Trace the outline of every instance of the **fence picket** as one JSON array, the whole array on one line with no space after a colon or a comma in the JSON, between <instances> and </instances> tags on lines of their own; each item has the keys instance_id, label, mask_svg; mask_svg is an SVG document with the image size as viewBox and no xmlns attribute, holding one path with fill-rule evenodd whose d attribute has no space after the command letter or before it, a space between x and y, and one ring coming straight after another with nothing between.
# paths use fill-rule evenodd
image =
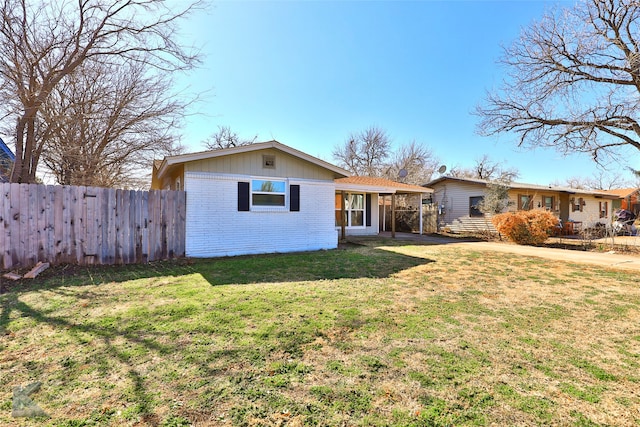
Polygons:
<instances>
[{"instance_id":1,"label":"fence picket","mask_svg":"<svg viewBox=\"0 0 640 427\"><path fill-rule=\"evenodd\" d=\"M33 209L31 209L36 198L32 194L30 186L36 184L30 184L22 187L20 193L20 203L21 207L20 216L20 224L22 228L21 235L21 239L24 262L29 265L34 264L33 254L34 250L34 231L36 230L33 224ZM25 213L22 207L29 207Z\"/></svg>"},{"instance_id":2,"label":"fence picket","mask_svg":"<svg viewBox=\"0 0 640 427\"><path fill-rule=\"evenodd\" d=\"M10 206L10 184L6 183L2 183L0 186L1 191L0 196L2 199L2 206L0 206L0 249L2 249L2 256L5 257L10 256L10 252L5 249L10 248L10 218L9 220L10 212L9 210ZM8 268L4 265L0 265L3 268Z\"/></svg>"},{"instance_id":3,"label":"fence picket","mask_svg":"<svg viewBox=\"0 0 640 427\"><path fill-rule=\"evenodd\" d=\"M37 227L38 231L36 245L36 262L46 260L46 256L48 252L49 233L48 222L47 197L47 190L45 185L38 185L36 191L38 209L36 213Z\"/></svg>"},{"instance_id":4,"label":"fence picket","mask_svg":"<svg viewBox=\"0 0 640 427\"><path fill-rule=\"evenodd\" d=\"M150 242L149 223L150 218L149 213L149 196L150 192L144 192L142 195L141 207L141 211L140 213L141 217L140 221L141 227L141 233L140 237L141 243L141 260L140 262L144 263L149 262L149 254L150 248L149 240Z\"/></svg>"},{"instance_id":5,"label":"fence picket","mask_svg":"<svg viewBox=\"0 0 640 427\"><path fill-rule=\"evenodd\" d=\"M75 193L73 197L74 209L76 213L74 218L75 242L75 262L79 264L86 264L88 257L92 263L94 258L86 256L88 243L93 241L91 239L87 239L87 233L86 235L88 213L86 200L85 196L87 187L81 186L79 187L71 187Z\"/></svg>"},{"instance_id":6,"label":"fence picket","mask_svg":"<svg viewBox=\"0 0 640 427\"><path fill-rule=\"evenodd\" d=\"M64 261L64 241L63 237L65 220L64 215L66 202L64 198L63 187L59 186L50 186L49 205L53 213L53 218L52 225L53 229L52 238L52 246L51 250L52 262L56 264Z\"/></svg>"}]
</instances>

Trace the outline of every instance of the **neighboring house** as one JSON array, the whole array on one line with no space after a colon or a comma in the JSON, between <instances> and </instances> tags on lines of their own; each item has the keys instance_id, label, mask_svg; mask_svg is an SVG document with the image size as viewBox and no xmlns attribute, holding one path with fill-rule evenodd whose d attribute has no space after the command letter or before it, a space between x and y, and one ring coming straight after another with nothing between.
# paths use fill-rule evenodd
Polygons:
<instances>
[{"instance_id":1,"label":"neighboring house","mask_svg":"<svg viewBox=\"0 0 640 427\"><path fill-rule=\"evenodd\" d=\"M15 156L0 137L0 182L9 182L12 168L15 161Z\"/></svg>"},{"instance_id":2,"label":"neighboring house","mask_svg":"<svg viewBox=\"0 0 640 427\"><path fill-rule=\"evenodd\" d=\"M619 208L631 211L638 217L640 213L640 203L638 198L640 191L640 189L636 188L627 188L625 189L621 189L607 190L608 193L615 195L619 197L618 201L614 202L613 208L614 210Z\"/></svg>"},{"instance_id":3,"label":"neighboring house","mask_svg":"<svg viewBox=\"0 0 640 427\"><path fill-rule=\"evenodd\" d=\"M339 181L349 175L346 170L275 141L271 141L224 149L166 157L162 162L154 162L151 189L185 190L187 194L186 217L186 255L192 257L207 257L330 249L337 247L339 234L343 229L346 234L378 234L377 204L381 194L392 194L409 191L404 185L390 181L362 182ZM422 187L411 186L417 195L431 191ZM341 201L344 197L346 202L343 215ZM339 222L342 217L347 218L344 223Z\"/></svg>"},{"instance_id":4,"label":"neighboring house","mask_svg":"<svg viewBox=\"0 0 640 427\"><path fill-rule=\"evenodd\" d=\"M566 224L576 224L575 231L582 227L590 227L599 222L604 223L611 221L613 203L620 197L607 191L597 191L519 183L510 183L508 192L511 205L508 209L510 211L536 209L544 209L553 213ZM485 215L477 209L477 204L484 199L488 181L479 179L457 178L444 176L425 184L434 190L433 203L437 205L439 214L438 223L440 229L447 228L454 232L480 232L488 230L495 231L489 214Z\"/></svg>"}]
</instances>

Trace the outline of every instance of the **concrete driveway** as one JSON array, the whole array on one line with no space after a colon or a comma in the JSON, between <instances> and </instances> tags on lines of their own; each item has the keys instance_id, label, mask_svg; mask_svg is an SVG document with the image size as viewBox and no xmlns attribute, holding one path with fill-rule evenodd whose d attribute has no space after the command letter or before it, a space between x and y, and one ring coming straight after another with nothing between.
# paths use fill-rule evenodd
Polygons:
<instances>
[{"instance_id":1,"label":"concrete driveway","mask_svg":"<svg viewBox=\"0 0 640 427\"><path fill-rule=\"evenodd\" d=\"M465 243L453 243L474 250L479 250L510 253L526 256L538 257L567 262L589 264L610 268L629 270L640 271L640 257L633 255L626 255L613 252L591 252L583 251L540 247L522 246L509 243L493 242L463 242Z\"/></svg>"},{"instance_id":2,"label":"concrete driveway","mask_svg":"<svg viewBox=\"0 0 640 427\"><path fill-rule=\"evenodd\" d=\"M628 255L612 252L589 252L583 251L518 245L506 242L462 241L452 238L404 233L396 233L396 239L420 241L433 244L443 244L464 247L470 250L502 252L549 259L574 263L595 265L608 268L636 271L640 271L640 256L634 255ZM614 238L617 245L631 244L633 238L633 244L640 244L638 238L634 236L627 236L626 239L621 236ZM381 233L381 236L390 237L390 233Z\"/></svg>"}]
</instances>

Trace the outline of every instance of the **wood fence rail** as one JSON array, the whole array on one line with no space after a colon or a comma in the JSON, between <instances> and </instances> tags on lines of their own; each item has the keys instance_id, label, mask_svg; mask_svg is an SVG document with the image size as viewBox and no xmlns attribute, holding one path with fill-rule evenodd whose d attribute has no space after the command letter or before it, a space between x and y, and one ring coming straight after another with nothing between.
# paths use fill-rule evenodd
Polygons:
<instances>
[{"instance_id":1,"label":"wood fence rail","mask_svg":"<svg viewBox=\"0 0 640 427\"><path fill-rule=\"evenodd\" d=\"M148 191L116 190L118 189L77 186L51 186L35 184L19 184L1 183L0 226L0 267L6 270L33 266L38 262L85 264L118 264L141 263L185 255L185 223L186 193L181 191L152 190Z\"/></svg>"}]
</instances>

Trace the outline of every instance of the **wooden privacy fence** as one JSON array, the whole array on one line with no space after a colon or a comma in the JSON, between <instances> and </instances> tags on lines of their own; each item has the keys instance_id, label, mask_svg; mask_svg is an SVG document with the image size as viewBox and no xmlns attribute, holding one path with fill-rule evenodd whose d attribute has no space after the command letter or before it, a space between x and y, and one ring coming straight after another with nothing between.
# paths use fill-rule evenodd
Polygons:
<instances>
[{"instance_id":1,"label":"wooden privacy fence","mask_svg":"<svg viewBox=\"0 0 640 427\"><path fill-rule=\"evenodd\" d=\"M399 207L396 210L396 231L403 232L407 232L420 233L419 209L413 207L409 208ZM422 233L433 233L437 231L437 206L430 204L424 204L422 209L423 221ZM392 215L391 206L385 205L380 205L380 230L391 231L391 219Z\"/></svg>"},{"instance_id":2,"label":"wooden privacy fence","mask_svg":"<svg viewBox=\"0 0 640 427\"><path fill-rule=\"evenodd\" d=\"M140 263L185 255L185 222L186 192L158 190L146 191L137 191L78 186L50 186L34 184L18 184L0 183L2 202L0 209L0 266L6 270L18 267L30 267L39 262L85 264L117 264Z\"/></svg>"}]
</instances>

